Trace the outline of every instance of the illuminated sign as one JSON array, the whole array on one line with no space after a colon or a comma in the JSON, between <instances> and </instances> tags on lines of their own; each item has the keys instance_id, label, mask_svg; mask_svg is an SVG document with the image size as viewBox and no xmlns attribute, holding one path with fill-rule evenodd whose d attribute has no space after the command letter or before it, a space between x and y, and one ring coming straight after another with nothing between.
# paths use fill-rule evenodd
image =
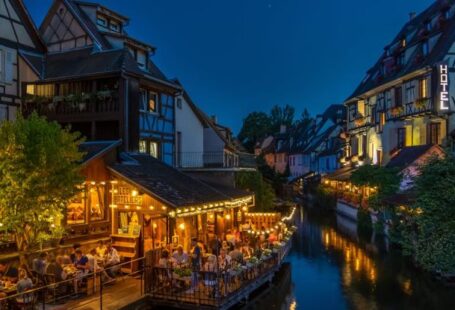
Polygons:
<instances>
[{"instance_id":1,"label":"illuminated sign","mask_svg":"<svg viewBox=\"0 0 455 310\"><path fill-rule=\"evenodd\" d=\"M449 110L449 103L450 105L449 96L449 72L447 63L441 63L443 64L439 64L439 73L439 106L440 110Z\"/></svg>"}]
</instances>

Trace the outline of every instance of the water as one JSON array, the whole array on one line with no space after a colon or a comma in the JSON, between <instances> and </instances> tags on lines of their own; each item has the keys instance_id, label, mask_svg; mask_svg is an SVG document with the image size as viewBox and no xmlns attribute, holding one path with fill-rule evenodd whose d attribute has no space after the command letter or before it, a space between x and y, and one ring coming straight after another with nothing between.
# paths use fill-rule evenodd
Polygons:
<instances>
[{"instance_id":1,"label":"water","mask_svg":"<svg viewBox=\"0 0 455 310\"><path fill-rule=\"evenodd\" d=\"M447 288L427 275L414 268L407 259L403 258L398 251L390 248L386 241L365 242L360 240L357 235L354 223L342 217L334 215L317 215L302 208L297 221L298 230L293 242L293 248L287 259L290 263L291 280L279 284L274 290L281 292L261 298L261 305L267 305L266 309L415 309L455 309L455 288ZM264 308L259 305L256 309Z\"/></svg>"}]
</instances>

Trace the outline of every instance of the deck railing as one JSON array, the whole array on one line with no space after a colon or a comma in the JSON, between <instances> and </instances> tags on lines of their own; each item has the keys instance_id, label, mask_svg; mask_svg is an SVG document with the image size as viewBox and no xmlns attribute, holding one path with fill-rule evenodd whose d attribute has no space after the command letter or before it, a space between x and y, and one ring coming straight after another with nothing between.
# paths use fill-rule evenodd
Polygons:
<instances>
[{"instance_id":1,"label":"deck railing","mask_svg":"<svg viewBox=\"0 0 455 310\"><path fill-rule=\"evenodd\" d=\"M276 248L272 254L266 257L263 257L255 263L247 263L228 270L218 270L214 272L204 271L193 271L189 274L183 276L176 273L177 269L171 268L166 268L154 266L149 270L145 271L150 273L145 277L146 281L151 281L151 285L145 285L151 290L147 291L153 304L171 307L184 304L185 308L198 307L202 306L223 309L227 309L233 306L242 299L247 298L250 293L271 281L275 273L280 267L283 260L289 251L290 247L290 240L282 247Z\"/></svg>"}]
</instances>

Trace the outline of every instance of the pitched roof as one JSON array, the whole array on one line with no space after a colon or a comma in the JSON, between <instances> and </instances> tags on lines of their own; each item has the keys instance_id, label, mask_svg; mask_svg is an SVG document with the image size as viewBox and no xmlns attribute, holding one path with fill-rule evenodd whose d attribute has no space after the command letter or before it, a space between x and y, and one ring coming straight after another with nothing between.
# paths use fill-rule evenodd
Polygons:
<instances>
[{"instance_id":1,"label":"pitched roof","mask_svg":"<svg viewBox=\"0 0 455 310\"><path fill-rule=\"evenodd\" d=\"M69 78L74 78L104 74L117 73L124 71L134 74L142 75L142 71L138 67L129 52L123 49L94 52L90 47L61 53L48 54L45 62L44 79L49 80Z\"/></svg>"},{"instance_id":2,"label":"pitched roof","mask_svg":"<svg viewBox=\"0 0 455 310\"><path fill-rule=\"evenodd\" d=\"M134 184L155 198L168 204L173 207L187 206L208 203L225 201L231 198L208 185L148 155L142 154L127 154L131 161L115 164L109 167L112 172Z\"/></svg>"},{"instance_id":3,"label":"pitched roof","mask_svg":"<svg viewBox=\"0 0 455 310\"><path fill-rule=\"evenodd\" d=\"M413 163L429 151L434 147L439 147L435 145L423 145L419 146L403 147L396 155L392 157L388 164L385 166L392 168L405 168Z\"/></svg>"},{"instance_id":4,"label":"pitched roof","mask_svg":"<svg viewBox=\"0 0 455 310\"><path fill-rule=\"evenodd\" d=\"M455 33L455 19L453 16L444 21L437 20L436 25L428 32L425 31L425 22L433 19L441 14L441 11L446 10L449 6L454 4L455 0L441 0L433 2L433 4L417 16L406 23L391 43L385 48L390 50L391 57L384 52L372 68L367 71L367 75L350 96L345 100L348 101L382 85L407 75L413 72L433 65L442 60L447 53L454 41ZM400 42L402 38L406 38L406 45L405 49L411 54L406 64L393 70L385 75L379 74L384 62L390 62L395 66L395 60L394 56L403 52ZM422 55L421 47L422 42L427 38L435 37L441 35L427 56ZM418 47L411 53L413 47Z\"/></svg>"},{"instance_id":5,"label":"pitched roof","mask_svg":"<svg viewBox=\"0 0 455 310\"><path fill-rule=\"evenodd\" d=\"M115 140L111 141L90 141L84 142L79 145L79 151L85 153L81 163L86 164L96 158L100 157L121 144L121 140Z\"/></svg>"}]
</instances>

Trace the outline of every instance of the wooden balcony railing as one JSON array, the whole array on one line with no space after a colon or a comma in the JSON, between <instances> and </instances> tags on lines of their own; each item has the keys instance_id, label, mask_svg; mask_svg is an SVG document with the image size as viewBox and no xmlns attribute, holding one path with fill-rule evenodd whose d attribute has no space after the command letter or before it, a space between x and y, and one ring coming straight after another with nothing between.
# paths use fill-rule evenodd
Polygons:
<instances>
[{"instance_id":1,"label":"wooden balcony railing","mask_svg":"<svg viewBox=\"0 0 455 310\"><path fill-rule=\"evenodd\" d=\"M431 113L433 110L433 106L431 98L422 98L414 101L415 102L408 103L398 107L394 107L387 110L386 115L386 119L389 120L398 119L404 117L413 116L427 113Z\"/></svg>"},{"instance_id":2,"label":"wooden balcony railing","mask_svg":"<svg viewBox=\"0 0 455 310\"><path fill-rule=\"evenodd\" d=\"M118 93L109 93L108 95L102 96L81 96L72 98L59 96L49 97L29 96L24 100L23 113L27 115L36 110L40 115L44 115L52 119L55 119L61 116L77 116L104 113L114 113L119 111L120 107Z\"/></svg>"}]
</instances>

